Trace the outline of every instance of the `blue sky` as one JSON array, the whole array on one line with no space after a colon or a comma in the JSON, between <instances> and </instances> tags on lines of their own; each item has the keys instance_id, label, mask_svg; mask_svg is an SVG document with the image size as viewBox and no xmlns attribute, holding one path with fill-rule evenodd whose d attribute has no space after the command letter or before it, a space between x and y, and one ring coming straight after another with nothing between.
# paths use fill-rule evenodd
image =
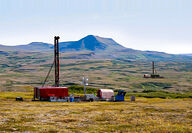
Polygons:
<instances>
[{"instance_id":1,"label":"blue sky","mask_svg":"<svg viewBox=\"0 0 192 133\"><path fill-rule=\"evenodd\" d=\"M11 45L26 44L35 41L53 43L53 37L58 34L61 38L60 41L66 41L77 40L87 35L91 34L100 36L113 38L116 41L126 47L142 50L151 50L162 51L170 53L192 53L192 0L0 0L0 44Z\"/></svg>"}]
</instances>

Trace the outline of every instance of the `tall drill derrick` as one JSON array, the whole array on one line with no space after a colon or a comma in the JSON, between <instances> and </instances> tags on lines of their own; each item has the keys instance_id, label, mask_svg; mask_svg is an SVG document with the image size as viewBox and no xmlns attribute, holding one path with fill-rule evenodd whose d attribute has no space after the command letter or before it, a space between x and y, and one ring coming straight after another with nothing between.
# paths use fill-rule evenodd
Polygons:
<instances>
[{"instance_id":1,"label":"tall drill derrick","mask_svg":"<svg viewBox=\"0 0 192 133\"><path fill-rule=\"evenodd\" d=\"M54 58L55 72L55 87L59 87L59 41L60 37L59 36L55 36L54 39Z\"/></svg>"}]
</instances>

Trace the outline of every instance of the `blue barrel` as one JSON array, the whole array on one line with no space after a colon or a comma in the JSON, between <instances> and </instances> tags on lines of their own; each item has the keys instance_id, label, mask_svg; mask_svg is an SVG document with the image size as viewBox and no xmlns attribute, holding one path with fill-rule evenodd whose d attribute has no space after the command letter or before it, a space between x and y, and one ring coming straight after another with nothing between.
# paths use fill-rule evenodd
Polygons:
<instances>
[{"instance_id":1,"label":"blue barrel","mask_svg":"<svg viewBox=\"0 0 192 133\"><path fill-rule=\"evenodd\" d=\"M70 100L70 102L74 102L74 98L71 97Z\"/></svg>"}]
</instances>

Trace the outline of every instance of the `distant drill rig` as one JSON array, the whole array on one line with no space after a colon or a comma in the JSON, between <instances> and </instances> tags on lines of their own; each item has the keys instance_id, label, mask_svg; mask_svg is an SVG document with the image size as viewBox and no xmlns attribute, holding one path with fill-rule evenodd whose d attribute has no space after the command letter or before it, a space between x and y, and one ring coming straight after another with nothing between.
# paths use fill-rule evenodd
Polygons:
<instances>
[{"instance_id":1,"label":"distant drill rig","mask_svg":"<svg viewBox=\"0 0 192 133\"><path fill-rule=\"evenodd\" d=\"M144 78L164 78L158 74L157 73L155 69L155 64L153 60L152 65L152 74L144 74Z\"/></svg>"}]
</instances>

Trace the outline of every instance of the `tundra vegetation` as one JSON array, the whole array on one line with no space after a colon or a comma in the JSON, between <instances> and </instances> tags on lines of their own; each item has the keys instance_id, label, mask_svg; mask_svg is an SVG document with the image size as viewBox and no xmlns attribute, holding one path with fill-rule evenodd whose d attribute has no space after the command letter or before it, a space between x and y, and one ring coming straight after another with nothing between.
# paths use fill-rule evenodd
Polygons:
<instances>
[{"instance_id":1,"label":"tundra vegetation","mask_svg":"<svg viewBox=\"0 0 192 133\"><path fill-rule=\"evenodd\" d=\"M32 93L27 92L17 92L13 93L9 92L1 92L0 103L0 131L3 132L68 132L156 132L160 133L165 132L182 132L187 133L192 132L192 99L188 98L173 99L147 98L137 97L135 102L130 102L128 95L125 102L87 102L79 103L47 102L33 102L29 100L32 98ZM24 102L16 102L13 98L16 96L23 96L25 100Z\"/></svg>"},{"instance_id":2,"label":"tundra vegetation","mask_svg":"<svg viewBox=\"0 0 192 133\"><path fill-rule=\"evenodd\" d=\"M8 51L7 54L2 54L0 60L0 110L0 132L22 132L26 131L37 132L187 132L192 132L192 76L192 63L189 61L157 61L157 71L160 75L166 77L161 79L147 79L143 78L143 74L151 74L151 61L128 59L79 59L79 53L61 53L60 67L61 73L60 79L61 79L60 85L70 87L69 91L78 95L83 95L83 87L79 86L83 76L89 77L89 85L87 89L87 93L96 93L97 89L102 88L118 90L123 88L127 93L125 102L99 102L77 103L61 103L39 102L32 102L33 90L33 86L41 86L44 79L53 62L52 58L52 54L48 53L28 52L21 52L17 53ZM53 71L44 86L52 86L54 82ZM14 98L18 96L24 97L24 102L16 102ZM136 102L130 102L130 96L136 95Z\"/></svg>"},{"instance_id":3,"label":"tundra vegetation","mask_svg":"<svg viewBox=\"0 0 192 133\"><path fill-rule=\"evenodd\" d=\"M157 71L160 75L166 77L162 79L144 79L142 75L151 73L151 62L145 60L123 59L79 59L77 58L86 53L61 53L60 56L61 57L60 62L60 85L63 86L80 85L83 76L89 77L89 87L99 88L123 89L129 92L141 92L148 89L152 90L161 91L181 93L187 93L192 91L192 62L188 60L178 61L156 61ZM0 90L3 91L32 91L24 89L27 86L41 86L43 81L53 62L53 58L52 53L25 52L24 52L9 52L5 55L1 55L0 62L0 81L1 85ZM51 86L54 82L54 72L52 71L45 86ZM65 58L70 57L69 60Z\"/></svg>"}]
</instances>

